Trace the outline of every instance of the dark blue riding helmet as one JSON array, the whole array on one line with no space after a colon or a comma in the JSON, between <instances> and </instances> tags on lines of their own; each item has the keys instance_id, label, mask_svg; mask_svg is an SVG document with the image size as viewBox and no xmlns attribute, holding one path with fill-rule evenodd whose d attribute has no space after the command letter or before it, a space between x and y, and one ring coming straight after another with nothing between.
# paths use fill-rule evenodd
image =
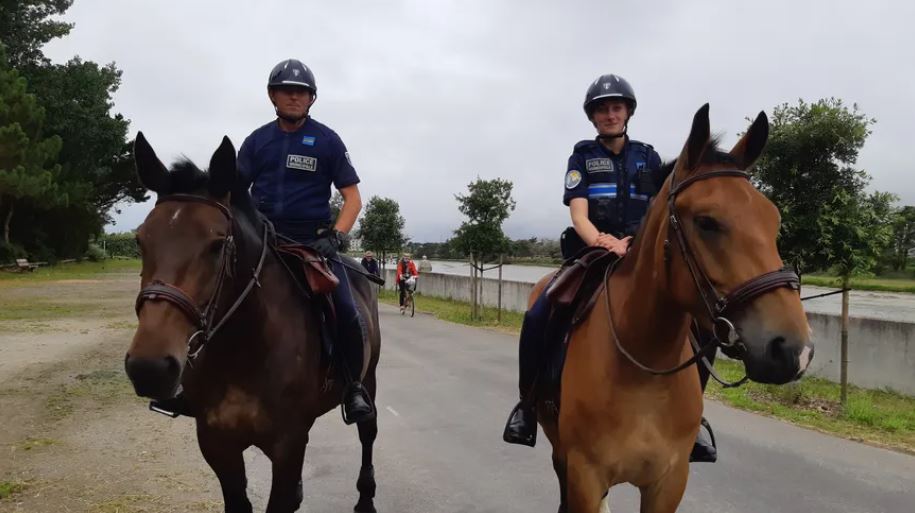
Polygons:
<instances>
[{"instance_id":1,"label":"dark blue riding helmet","mask_svg":"<svg viewBox=\"0 0 915 513\"><path fill-rule=\"evenodd\" d=\"M637 103L634 91L630 84L623 78L614 74L605 74L597 78L588 88L583 106L585 112L589 119L591 118L593 109L600 100L608 98L618 98L626 101L629 106L630 116L634 115L636 109Z\"/></svg>"},{"instance_id":2,"label":"dark blue riding helmet","mask_svg":"<svg viewBox=\"0 0 915 513\"><path fill-rule=\"evenodd\" d=\"M300 61L296 59L287 59L277 64L271 72L268 81L268 89L277 86L301 86L306 88L316 94L317 90L315 78L311 70Z\"/></svg>"}]
</instances>

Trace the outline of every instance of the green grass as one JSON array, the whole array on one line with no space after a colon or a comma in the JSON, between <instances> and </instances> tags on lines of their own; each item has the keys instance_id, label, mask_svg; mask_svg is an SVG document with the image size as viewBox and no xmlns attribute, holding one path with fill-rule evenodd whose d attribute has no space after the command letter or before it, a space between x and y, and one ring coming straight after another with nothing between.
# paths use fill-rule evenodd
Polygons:
<instances>
[{"instance_id":1,"label":"green grass","mask_svg":"<svg viewBox=\"0 0 915 513\"><path fill-rule=\"evenodd\" d=\"M807 427L857 440L894 448L915 454L915 398L888 391L862 389L854 386L849 386L847 407L843 410L840 404L840 386L823 378L805 377L800 382L780 386L759 384L750 382L736 389L724 389L714 381L710 383L705 395L736 407L777 417ZM735 380L743 376L743 366L737 362L719 360L714 366L724 379Z\"/></svg>"},{"instance_id":2,"label":"green grass","mask_svg":"<svg viewBox=\"0 0 915 513\"><path fill-rule=\"evenodd\" d=\"M79 374L65 384L58 385L46 398L45 402L47 414L54 419L62 419L67 417L78 409L83 412L97 410L120 400L133 398L134 394L129 381L120 367L116 369L100 369L84 374Z\"/></svg>"},{"instance_id":3,"label":"green grass","mask_svg":"<svg viewBox=\"0 0 915 513\"><path fill-rule=\"evenodd\" d=\"M416 294L416 311L430 313L439 319L472 326L494 328L519 333L523 318L523 314L515 312L503 310L501 322L497 322L497 312L495 308L484 308L482 320L471 320L470 315L470 308L469 303L425 296ZM398 291L382 290L379 298L380 302L393 305L398 305Z\"/></svg>"},{"instance_id":4,"label":"green grass","mask_svg":"<svg viewBox=\"0 0 915 513\"><path fill-rule=\"evenodd\" d=\"M18 284L22 282L96 278L100 275L115 273L139 273L141 264L139 259L109 259L98 262L83 261L50 266L43 266L30 273L24 273L0 271L0 286L5 283L14 283Z\"/></svg>"},{"instance_id":5,"label":"green grass","mask_svg":"<svg viewBox=\"0 0 915 513\"><path fill-rule=\"evenodd\" d=\"M75 317L99 310L103 308L95 303L78 303L72 302L64 303L56 302L52 299L34 299L27 302L7 301L0 301L0 321L30 321L34 322L69 317ZM32 328L38 329L50 327L37 322Z\"/></svg>"},{"instance_id":6,"label":"green grass","mask_svg":"<svg viewBox=\"0 0 915 513\"><path fill-rule=\"evenodd\" d=\"M0 480L0 501L23 491L23 490L27 488L27 484L19 481L14 481Z\"/></svg>"},{"instance_id":7,"label":"green grass","mask_svg":"<svg viewBox=\"0 0 915 513\"><path fill-rule=\"evenodd\" d=\"M881 291L892 292L915 293L915 279L904 277L886 277L856 278L851 278L850 285L852 289L858 290ZM808 285L839 288L841 285L841 279L837 277L825 275L804 275L802 278L802 283Z\"/></svg>"}]
</instances>

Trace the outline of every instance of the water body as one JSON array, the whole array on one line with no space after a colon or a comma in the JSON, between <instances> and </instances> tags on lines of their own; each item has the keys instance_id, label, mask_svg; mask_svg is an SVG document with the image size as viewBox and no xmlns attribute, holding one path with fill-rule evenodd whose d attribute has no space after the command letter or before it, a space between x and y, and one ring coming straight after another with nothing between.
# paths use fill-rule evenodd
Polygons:
<instances>
[{"instance_id":1,"label":"water body","mask_svg":"<svg viewBox=\"0 0 915 513\"><path fill-rule=\"evenodd\" d=\"M915 322L915 294L863 291L851 291L850 296L850 305L849 309L851 317L868 318L905 322ZM503 270L503 280L533 283L548 273L554 271L556 267L549 267L518 265L504 265ZM804 306L807 311L835 315L841 315L841 294L805 301ZM470 270L466 262L432 260L432 272L456 275L469 276ZM803 296L822 294L836 289L810 286L803 286ZM483 273L485 278L497 279L497 269Z\"/></svg>"}]
</instances>

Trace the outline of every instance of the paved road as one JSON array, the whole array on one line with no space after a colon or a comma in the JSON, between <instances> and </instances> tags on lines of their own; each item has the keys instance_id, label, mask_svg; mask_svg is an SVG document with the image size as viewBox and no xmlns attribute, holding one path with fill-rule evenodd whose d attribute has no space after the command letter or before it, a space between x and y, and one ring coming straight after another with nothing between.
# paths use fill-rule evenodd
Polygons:
<instances>
[{"instance_id":1,"label":"paved road","mask_svg":"<svg viewBox=\"0 0 915 513\"><path fill-rule=\"evenodd\" d=\"M862 291L852 291L850 297L850 316L905 322L915 322L915 294ZM555 268L533 266L507 265L503 267L503 279L524 282L535 282ZM805 309L810 312L838 315L841 313L841 295L835 295L809 300L804 303ZM433 272L466 276L470 273L468 263L452 261L433 261ZM808 286L804 286L803 291L804 296L813 295L828 292L835 289ZM483 275L495 279L498 271L490 271Z\"/></svg>"},{"instance_id":2,"label":"paved road","mask_svg":"<svg viewBox=\"0 0 915 513\"><path fill-rule=\"evenodd\" d=\"M504 513L555 512L558 494L545 439L534 449L505 445L500 439L503 422L515 398L516 342L513 336L439 321L420 313L412 319L399 316L392 307L382 306L383 349L380 370L380 435L376 446L377 504L380 513ZM722 455L718 464L694 465L681 513L823 513L912 513L915 509L915 457L900 454L826 436L709 402L706 413L717 430ZM302 511L317 513L350 511L357 497L355 487L360 451L355 428L346 428L335 411L319 420L312 433L304 474L306 499ZM269 461L254 449L248 453L252 499L262 512L270 480ZM636 489L625 485L611 490L611 506L615 513L638 510Z\"/></svg>"}]
</instances>

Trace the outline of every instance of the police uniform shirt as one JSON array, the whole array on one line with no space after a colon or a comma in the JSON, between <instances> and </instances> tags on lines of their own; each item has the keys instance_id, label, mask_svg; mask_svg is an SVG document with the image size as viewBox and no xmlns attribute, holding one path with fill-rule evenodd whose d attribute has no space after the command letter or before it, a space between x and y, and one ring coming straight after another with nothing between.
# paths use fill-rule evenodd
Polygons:
<instances>
[{"instance_id":1,"label":"police uniform shirt","mask_svg":"<svg viewBox=\"0 0 915 513\"><path fill-rule=\"evenodd\" d=\"M290 133L281 130L277 121L270 122L257 129L246 138L238 153L238 170L243 180L251 184L252 199L259 210L276 225L278 231L297 240L312 238L315 225L328 224L332 221L330 208L331 184L338 189L360 183L343 142L333 130L309 117L296 131Z\"/></svg>"},{"instance_id":2,"label":"police uniform shirt","mask_svg":"<svg viewBox=\"0 0 915 513\"><path fill-rule=\"evenodd\" d=\"M588 200L588 217L599 231L619 237L635 234L641 221L647 210L650 199L656 194L665 177L660 176L661 160L653 146L627 138L623 151L616 155L595 140L585 140L576 144L569 160L565 177L563 203L568 206L573 198L584 198Z\"/></svg>"}]
</instances>

